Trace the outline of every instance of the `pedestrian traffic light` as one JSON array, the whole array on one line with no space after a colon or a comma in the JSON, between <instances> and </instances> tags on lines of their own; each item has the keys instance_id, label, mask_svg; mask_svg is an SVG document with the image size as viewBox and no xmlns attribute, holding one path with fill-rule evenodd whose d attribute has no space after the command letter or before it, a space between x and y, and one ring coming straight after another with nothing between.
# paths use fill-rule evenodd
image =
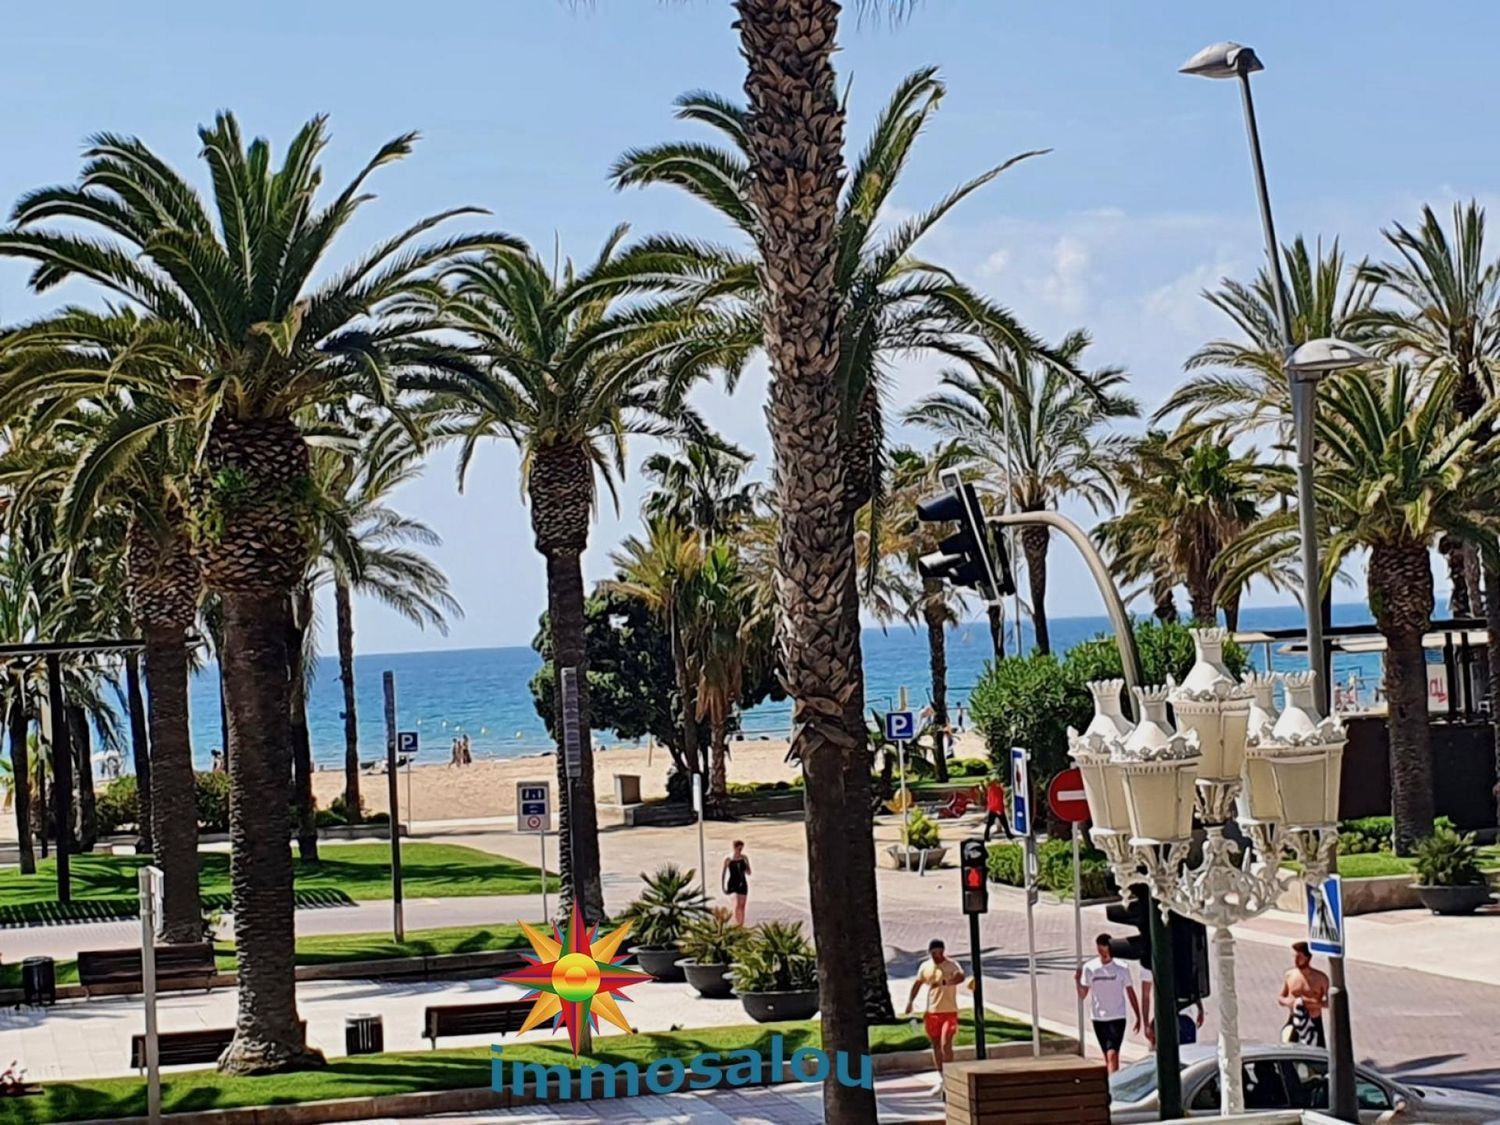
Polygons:
<instances>
[{"instance_id":1,"label":"pedestrian traffic light","mask_svg":"<svg viewBox=\"0 0 1500 1125\"><path fill-rule=\"evenodd\" d=\"M963 912L972 915L988 913L988 897L987 846L983 838L966 838L961 845L961 881Z\"/></svg>"},{"instance_id":2,"label":"pedestrian traffic light","mask_svg":"<svg viewBox=\"0 0 1500 1125\"><path fill-rule=\"evenodd\" d=\"M1177 1000L1179 1009L1211 995L1206 927L1202 924L1173 913L1170 918ZM1124 902L1107 906L1106 915L1111 922L1135 928L1137 932L1128 938L1111 938L1111 953L1116 958L1141 962L1149 968L1152 962L1151 932L1147 900L1132 890Z\"/></svg>"},{"instance_id":3,"label":"pedestrian traffic light","mask_svg":"<svg viewBox=\"0 0 1500 1125\"><path fill-rule=\"evenodd\" d=\"M917 563L921 577L946 581L954 586L977 589L990 601L1015 592L1008 554L998 527L992 535L972 483L958 481L955 475L950 490L917 503L917 519L922 522L955 522L959 525L956 531L939 542L937 551L922 556Z\"/></svg>"},{"instance_id":4,"label":"pedestrian traffic light","mask_svg":"<svg viewBox=\"0 0 1500 1125\"><path fill-rule=\"evenodd\" d=\"M1151 943L1147 901L1132 890L1127 890L1125 899L1120 904L1111 904L1106 907L1106 916L1110 922L1135 928L1136 933L1126 938L1112 938L1110 942L1112 956L1118 959L1142 962L1149 966L1151 959Z\"/></svg>"}]
</instances>

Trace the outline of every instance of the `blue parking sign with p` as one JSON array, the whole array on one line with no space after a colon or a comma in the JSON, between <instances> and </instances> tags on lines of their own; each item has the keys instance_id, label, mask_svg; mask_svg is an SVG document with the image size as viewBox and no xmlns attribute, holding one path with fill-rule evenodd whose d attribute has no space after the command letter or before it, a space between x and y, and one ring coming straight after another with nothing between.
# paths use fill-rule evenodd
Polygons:
<instances>
[{"instance_id":1,"label":"blue parking sign with p","mask_svg":"<svg viewBox=\"0 0 1500 1125\"><path fill-rule=\"evenodd\" d=\"M885 739L890 742L905 742L913 740L916 734L916 727L914 714L910 711L890 711L885 714Z\"/></svg>"},{"instance_id":2,"label":"blue parking sign with p","mask_svg":"<svg viewBox=\"0 0 1500 1125\"><path fill-rule=\"evenodd\" d=\"M397 751L402 754L417 754L419 747L419 734L415 731L402 731L397 733Z\"/></svg>"}]
</instances>

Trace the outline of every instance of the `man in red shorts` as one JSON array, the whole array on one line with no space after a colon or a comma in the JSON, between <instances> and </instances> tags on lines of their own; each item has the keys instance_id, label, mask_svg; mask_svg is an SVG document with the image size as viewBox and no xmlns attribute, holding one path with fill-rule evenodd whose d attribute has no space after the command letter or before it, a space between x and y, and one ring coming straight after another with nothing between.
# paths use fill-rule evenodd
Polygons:
<instances>
[{"instance_id":1,"label":"man in red shorts","mask_svg":"<svg viewBox=\"0 0 1500 1125\"><path fill-rule=\"evenodd\" d=\"M953 961L946 957L944 941L934 938L929 944L929 958L919 969L904 1012L910 1016L917 995L923 986L927 986L925 1029L932 1046L933 1057L938 1074L938 1083L934 1092L941 1092L944 1064L953 1059L953 1043L958 1027L957 986L966 979L963 970Z\"/></svg>"}]
</instances>

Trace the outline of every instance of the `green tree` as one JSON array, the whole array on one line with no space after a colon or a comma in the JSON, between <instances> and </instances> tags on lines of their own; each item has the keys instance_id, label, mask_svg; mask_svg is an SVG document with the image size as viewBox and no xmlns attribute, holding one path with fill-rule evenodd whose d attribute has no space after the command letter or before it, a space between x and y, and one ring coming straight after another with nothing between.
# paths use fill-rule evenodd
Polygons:
<instances>
[{"instance_id":1,"label":"green tree","mask_svg":"<svg viewBox=\"0 0 1500 1125\"><path fill-rule=\"evenodd\" d=\"M1494 399L1468 420L1456 418L1451 403L1461 373L1452 368L1426 380L1400 365L1384 376L1354 370L1327 382L1316 433L1327 465L1317 476L1319 510L1328 523L1324 586L1353 551L1368 550L1368 601L1386 645L1384 680L1389 712L1395 838L1398 854L1409 854L1417 841L1432 834L1434 807L1424 635L1430 626L1434 600L1429 552L1442 532L1457 534L1471 542L1490 542L1500 525L1500 443L1490 427L1500 404ZM1277 513L1246 534L1234 551L1234 566L1241 570L1259 565L1266 557L1291 555L1297 548L1296 513Z\"/></svg>"},{"instance_id":2,"label":"green tree","mask_svg":"<svg viewBox=\"0 0 1500 1125\"><path fill-rule=\"evenodd\" d=\"M712 739L710 794L712 803L722 809L727 802L728 734L732 717L742 695L747 671L747 649L753 648L756 629L752 591L740 567L739 557L729 542L720 541L705 549L699 566L690 578L687 596L686 648L691 652L696 669L696 719L708 718Z\"/></svg>"},{"instance_id":3,"label":"green tree","mask_svg":"<svg viewBox=\"0 0 1500 1125\"><path fill-rule=\"evenodd\" d=\"M391 317L388 310L434 270L464 251L506 243L496 235L474 235L418 245L417 240L460 209L433 216L378 244L343 270L328 271L328 247L370 197L363 189L372 172L409 154L416 136L407 134L384 144L336 197L319 206L326 120L316 117L295 134L278 168L266 140L245 141L233 115L222 113L198 133L211 184L210 201L139 139L106 134L91 140L79 184L32 191L16 204L12 227L0 233L0 254L34 260L33 287L40 291L79 277L157 321L170 390L157 396L188 395L200 452L191 512L205 584L223 609L222 661L232 785L232 873L239 968L237 1032L219 1067L230 1073L260 1073L317 1064L322 1056L307 1049L295 1002L292 883L287 820L291 719L288 641L294 588L304 577L308 557L309 457L303 426L311 409L359 400L395 407L403 373L464 368L466 359L438 335L443 325L411 308ZM77 376L56 393L92 393L100 378Z\"/></svg>"},{"instance_id":4,"label":"green tree","mask_svg":"<svg viewBox=\"0 0 1500 1125\"><path fill-rule=\"evenodd\" d=\"M658 451L644 460L642 474L654 484L642 502L642 514L647 520L668 519L711 540L739 531L754 513L762 491L760 484L743 480L753 459L748 453L714 435L700 435L683 442L679 455Z\"/></svg>"}]
</instances>

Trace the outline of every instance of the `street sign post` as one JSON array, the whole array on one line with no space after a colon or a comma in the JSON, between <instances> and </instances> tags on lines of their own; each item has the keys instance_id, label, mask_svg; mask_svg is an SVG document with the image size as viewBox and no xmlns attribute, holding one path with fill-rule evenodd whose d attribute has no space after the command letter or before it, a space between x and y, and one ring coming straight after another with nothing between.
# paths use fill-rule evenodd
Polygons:
<instances>
[{"instance_id":1,"label":"street sign post","mask_svg":"<svg viewBox=\"0 0 1500 1125\"><path fill-rule=\"evenodd\" d=\"M145 1058L147 1074L148 1118L150 1125L159 1125L161 1118L161 1088L159 1066L159 1045L157 1016L155 937L163 889L163 872L155 866L147 866L138 872L142 949L142 976L145 1016Z\"/></svg>"},{"instance_id":2,"label":"street sign post","mask_svg":"<svg viewBox=\"0 0 1500 1125\"><path fill-rule=\"evenodd\" d=\"M975 1047L976 1058L983 1060L987 1057L986 1051L983 990L983 974L979 917L987 912L988 902L987 846L983 837L970 837L963 841L960 848L961 868L962 906L969 919L974 1005Z\"/></svg>"},{"instance_id":3,"label":"street sign post","mask_svg":"<svg viewBox=\"0 0 1500 1125\"><path fill-rule=\"evenodd\" d=\"M419 736L417 731L403 731L397 733L397 742L398 760L404 764L406 772L408 799L406 813L408 834L412 829L412 825L414 803L412 789L412 758L416 756L419 750Z\"/></svg>"},{"instance_id":4,"label":"street sign post","mask_svg":"<svg viewBox=\"0 0 1500 1125\"><path fill-rule=\"evenodd\" d=\"M907 688L903 685L899 690L899 703L897 708L886 713L884 723L885 741L895 743L898 751L898 769L902 799L902 843L906 850L906 865L910 870L911 860L908 832L911 804L906 771L905 754L907 743L916 737L916 723L914 714L907 708ZM920 872L925 875L925 858Z\"/></svg>"},{"instance_id":5,"label":"street sign post","mask_svg":"<svg viewBox=\"0 0 1500 1125\"><path fill-rule=\"evenodd\" d=\"M546 836L552 826L550 784L544 781L523 781L516 784L517 831L536 833L539 841L543 912L543 919L551 919L548 907L546 866Z\"/></svg>"},{"instance_id":6,"label":"street sign post","mask_svg":"<svg viewBox=\"0 0 1500 1125\"><path fill-rule=\"evenodd\" d=\"M1344 926L1341 879L1340 875L1332 874L1320 885L1307 887L1308 943L1311 951L1333 957L1344 957Z\"/></svg>"},{"instance_id":7,"label":"street sign post","mask_svg":"<svg viewBox=\"0 0 1500 1125\"><path fill-rule=\"evenodd\" d=\"M1022 836L1025 862L1026 906L1028 953L1028 972L1030 980L1033 1055L1040 1058L1039 1011L1034 910L1038 898L1036 845L1033 830L1031 796L1029 781L1029 750L1014 746L1011 750L1012 800L1012 826L1014 831Z\"/></svg>"},{"instance_id":8,"label":"street sign post","mask_svg":"<svg viewBox=\"0 0 1500 1125\"><path fill-rule=\"evenodd\" d=\"M404 914L400 844L399 796L397 763L396 694L394 673L386 670L383 674L384 711L386 733L387 765L393 913L393 932L396 942L404 942Z\"/></svg>"},{"instance_id":9,"label":"street sign post","mask_svg":"<svg viewBox=\"0 0 1500 1125\"><path fill-rule=\"evenodd\" d=\"M1029 751L1021 747L1012 747L1011 752L1012 796L1012 828L1015 833L1028 838L1032 836L1031 800L1028 767Z\"/></svg>"},{"instance_id":10,"label":"street sign post","mask_svg":"<svg viewBox=\"0 0 1500 1125\"><path fill-rule=\"evenodd\" d=\"M1088 820L1089 813L1080 770L1075 767L1063 771L1054 777L1048 788L1048 806L1059 819L1070 822L1073 871L1073 905L1075 928L1075 968L1081 972L1083 961L1083 945L1081 911L1081 896L1080 843L1082 823ZM1079 1050L1083 1055L1086 1038L1086 1028L1083 999L1079 997L1076 1004Z\"/></svg>"},{"instance_id":11,"label":"street sign post","mask_svg":"<svg viewBox=\"0 0 1500 1125\"><path fill-rule=\"evenodd\" d=\"M904 710L894 710L886 713L885 718L885 736L887 741L902 743L911 741L915 737L916 731L915 717L912 711Z\"/></svg>"},{"instance_id":12,"label":"street sign post","mask_svg":"<svg viewBox=\"0 0 1500 1125\"><path fill-rule=\"evenodd\" d=\"M693 786L693 805L697 820L700 856L700 885L705 895L708 895L705 831L705 814L703 784L703 776L701 772L692 774Z\"/></svg>"}]
</instances>

